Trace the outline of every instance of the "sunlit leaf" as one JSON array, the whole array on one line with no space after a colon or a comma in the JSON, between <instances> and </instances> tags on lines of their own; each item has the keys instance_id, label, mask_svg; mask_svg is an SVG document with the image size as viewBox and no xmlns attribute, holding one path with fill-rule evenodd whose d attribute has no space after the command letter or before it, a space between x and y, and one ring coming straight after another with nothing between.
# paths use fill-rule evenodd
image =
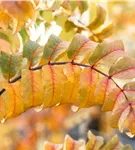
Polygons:
<instances>
[{"instance_id":1,"label":"sunlit leaf","mask_svg":"<svg viewBox=\"0 0 135 150\"><path fill-rule=\"evenodd\" d=\"M82 150L84 149L83 145L84 147L84 141L83 140L77 141L76 141L73 139L68 135L66 135L64 142L63 150L75 150L82 149Z\"/></svg>"},{"instance_id":2,"label":"sunlit leaf","mask_svg":"<svg viewBox=\"0 0 135 150\"><path fill-rule=\"evenodd\" d=\"M40 70L32 71L29 70L28 67L26 59L24 59L23 62L22 71L21 88L23 100L24 106L25 109L29 109L27 108L37 106L42 104L44 97L43 91L43 87L41 78L41 74Z\"/></svg>"},{"instance_id":3,"label":"sunlit leaf","mask_svg":"<svg viewBox=\"0 0 135 150\"><path fill-rule=\"evenodd\" d=\"M76 34L73 39L68 48L67 53L69 58L73 61L78 62L82 62L85 58L89 56L91 52L96 46L97 44L91 41L86 37L82 35L78 34Z\"/></svg>"},{"instance_id":4,"label":"sunlit leaf","mask_svg":"<svg viewBox=\"0 0 135 150\"><path fill-rule=\"evenodd\" d=\"M9 54L1 51L0 60L0 65L2 73L5 78L9 80L16 75L16 74L21 68L21 57L23 57L19 54L21 53Z\"/></svg>"},{"instance_id":5,"label":"sunlit leaf","mask_svg":"<svg viewBox=\"0 0 135 150\"><path fill-rule=\"evenodd\" d=\"M103 104L106 99L106 98L108 94L108 92L109 94L111 90L112 91L116 86L112 80L107 77L102 77L97 84L94 92L94 97L93 97L95 105L96 104Z\"/></svg>"},{"instance_id":6,"label":"sunlit leaf","mask_svg":"<svg viewBox=\"0 0 135 150\"><path fill-rule=\"evenodd\" d=\"M124 90L126 95L130 101L134 101L135 93L135 82L133 81L131 82L130 82L126 84L123 86L123 90Z\"/></svg>"},{"instance_id":7,"label":"sunlit leaf","mask_svg":"<svg viewBox=\"0 0 135 150\"><path fill-rule=\"evenodd\" d=\"M23 106L23 101L21 95L20 83L19 81L12 84L9 84L6 82L3 83L3 85L6 90L6 91L2 97L5 101L5 106L6 110L5 108L6 111L5 118L8 118L19 115L21 113L24 111Z\"/></svg>"},{"instance_id":8,"label":"sunlit leaf","mask_svg":"<svg viewBox=\"0 0 135 150\"><path fill-rule=\"evenodd\" d=\"M101 32L95 35L101 40L104 40L102 39L109 37L111 34L112 36L113 30L113 23L111 23L109 24L103 28Z\"/></svg>"},{"instance_id":9,"label":"sunlit leaf","mask_svg":"<svg viewBox=\"0 0 135 150\"><path fill-rule=\"evenodd\" d=\"M116 105L121 105L125 100L125 96L119 88L114 88L113 90L109 92L103 105L102 110L105 111L112 111Z\"/></svg>"},{"instance_id":10,"label":"sunlit leaf","mask_svg":"<svg viewBox=\"0 0 135 150\"><path fill-rule=\"evenodd\" d=\"M55 105L59 103L60 103L62 91L64 82L66 81L66 77L63 72L63 69L61 67L57 66L45 65L42 69L42 80L44 88L44 92L45 98L44 103L44 107L50 107Z\"/></svg>"},{"instance_id":11,"label":"sunlit leaf","mask_svg":"<svg viewBox=\"0 0 135 150\"><path fill-rule=\"evenodd\" d=\"M80 77L81 69L79 66L75 66L71 64L67 64L66 66L65 64L64 71L64 72L67 78L67 80L64 84L64 89L62 95L62 99L61 103L65 103L76 104L78 103L78 95L79 85L79 81ZM66 94L66 98L65 96Z\"/></svg>"},{"instance_id":12,"label":"sunlit leaf","mask_svg":"<svg viewBox=\"0 0 135 150\"><path fill-rule=\"evenodd\" d=\"M114 136L106 145L104 148L106 150L120 149L123 147L118 138L118 136Z\"/></svg>"},{"instance_id":13,"label":"sunlit leaf","mask_svg":"<svg viewBox=\"0 0 135 150\"><path fill-rule=\"evenodd\" d=\"M90 131L89 130L88 135L89 140L86 145L86 150L96 150L101 149L99 148L103 145L104 141L103 137L99 136L92 135L94 134Z\"/></svg>"},{"instance_id":14,"label":"sunlit leaf","mask_svg":"<svg viewBox=\"0 0 135 150\"><path fill-rule=\"evenodd\" d=\"M44 52L43 57L44 55L45 62L55 61L55 59L63 53L64 53L68 46L68 42L62 41L56 36L55 35L51 35L50 38L49 38L47 43L44 48Z\"/></svg>"},{"instance_id":15,"label":"sunlit leaf","mask_svg":"<svg viewBox=\"0 0 135 150\"><path fill-rule=\"evenodd\" d=\"M31 67L37 65L40 61L41 58L43 54L43 48L36 43L37 42L32 41L28 41L24 46L23 51L23 57L27 58L29 62L29 66Z\"/></svg>"},{"instance_id":16,"label":"sunlit leaf","mask_svg":"<svg viewBox=\"0 0 135 150\"><path fill-rule=\"evenodd\" d=\"M130 105L129 104L125 102L126 103L120 104L122 105L117 105L117 108L116 106L112 113L111 120L111 126L114 128L119 128L121 132L122 131L123 131L124 124L126 120L128 115L129 115L130 111Z\"/></svg>"},{"instance_id":17,"label":"sunlit leaf","mask_svg":"<svg viewBox=\"0 0 135 150\"><path fill-rule=\"evenodd\" d=\"M91 55L89 59L89 63L92 65L96 64L97 63L102 60L104 63L105 64L110 65L108 64L113 64L118 58L124 55L126 55L126 53L124 51L124 46L122 42L123 41L117 40L113 40L115 41L107 42L105 41L98 45Z\"/></svg>"},{"instance_id":18,"label":"sunlit leaf","mask_svg":"<svg viewBox=\"0 0 135 150\"><path fill-rule=\"evenodd\" d=\"M91 3L90 6L90 23L88 27L89 28L92 30L93 30L101 26L105 21L106 17L106 13L105 9L100 6L100 5L93 3Z\"/></svg>"},{"instance_id":19,"label":"sunlit leaf","mask_svg":"<svg viewBox=\"0 0 135 150\"><path fill-rule=\"evenodd\" d=\"M80 82L79 97L79 106L80 108L85 107L89 107L93 105L94 105L94 101L93 97L94 95L94 91L96 87L96 83L98 82L99 78L99 74L92 69L90 68L85 68L82 72L80 78Z\"/></svg>"},{"instance_id":20,"label":"sunlit leaf","mask_svg":"<svg viewBox=\"0 0 135 150\"><path fill-rule=\"evenodd\" d=\"M134 58L124 57L120 59L110 68L109 72L110 76L112 76L116 78L124 79L128 79L133 78L135 77L135 60Z\"/></svg>"}]
</instances>

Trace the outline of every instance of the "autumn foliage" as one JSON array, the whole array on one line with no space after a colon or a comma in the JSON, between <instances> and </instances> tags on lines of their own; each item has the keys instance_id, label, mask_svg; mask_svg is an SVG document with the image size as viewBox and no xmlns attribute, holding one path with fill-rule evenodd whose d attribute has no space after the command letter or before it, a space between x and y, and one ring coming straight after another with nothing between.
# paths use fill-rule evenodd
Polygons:
<instances>
[{"instance_id":1,"label":"autumn foliage","mask_svg":"<svg viewBox=\"0 0 135 150\"><path fill-rule=\"evenodd\" d=\"M77 111L82 108L88 108L95 105L102 105L102 111L111 111L110 123L113 128L118 128L122 133L125 128L135 136L135 104L134 100L135 94L135 81L132 79L135 78L135 59L129 56L125 49L122 40L106 39L112 32L113 25L110 23L105 24L106 17L106 13L105 9L98 5L92 3L90 9L85 1L78 1L77 6L74 2L67 1L61 2L55 1L52 5L44 11L39 9L41 3L27 2L20 2L12 1L7 3L3 1L4 2L0 2L0 20L0 39L5 42L6 49L1 49L0 54L0 68L1 72L0 77L0 120L6 120L10 118L15 117L26 111L30 108L39 106L43 109L64 104L69 104L77 106ZM46 25L50 25L50 19L53 18L59 26L63 29L59 37L52 34L44 46L41 46L38 41L33 41L28 38L27 31L28 26L37 19L39 24L41 23L47 14L51 16L46 22ZM76 23L70 18L75 9L76 6L81 14L89 9L90 13L95 12L89 21L89 23L84 25L81 21L76 20ZM95 149L99 149L102 145L103 141L102 137L95 137L90 131L89 136L93 138L86 145L86 149L90 150L89 146L93 144L96 138L100 140ZM67 136L64 143L64 150L73 149L65 147L68 142L71 143L76 146L81 145L68 136ZM55 146L46 142L45 147L51 147L46 149L59 149L60 145ZM62 11L55 14L54 11L59 9L60 6ZM81 31L87 31L89 36L85 36ZM116 137L114 137L113 142L118 142ZM19 40L18 33L22 39L22 41ZM27 25L26 22L30 19L31 21ZM21 51L20 45L24 45ZM59 20L64 19L63 23ZM68 146L73 145L68 143ZM105 146L108 147L109 143ZM84 141L83 146L85 147Z\"/></svg>"}]
</instances>

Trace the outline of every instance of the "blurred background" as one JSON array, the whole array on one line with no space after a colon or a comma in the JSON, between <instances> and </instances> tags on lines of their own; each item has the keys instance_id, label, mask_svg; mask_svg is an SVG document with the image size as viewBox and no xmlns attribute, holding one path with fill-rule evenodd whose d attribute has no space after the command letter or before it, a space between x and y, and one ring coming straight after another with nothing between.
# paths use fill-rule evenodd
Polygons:
<instances>
[{"instance_id":1,"label":"blurred background","mask_svg":"<svg viewBox=\"0 0 135 150\"><path fill-rule=\"evenodd\" d=\"M107 139L115 134L119 135L121 141L125 144L130 143L135 147L134 138L130 139L126 134L122 134L118 131L111 128L109 124L109 113L101 112L101 107L97 106L89 108L79 110L78 112L74 112L74 106L66 105L59 106L55 106L51 108L47 108L41 111L40 112L40 108L32 108L15 118L10 119L6 121L3 120L0 126L0 150L44 150L44 141L49 141L55 143L63 143L64 138L67 133L72 137L77 140L81 138L87 140L87 134L88 130L94 131L92 132L97 135L101 135ZM104 7L108 14L107 18L111 24L111 30L108 36L107 32L107 36L102 38L100 37L101 42L104 38L117 39L121 39L125 45L125 50L133 57L135 57L135 2L125 1L110 1L100 2L100 0L96 1L103 7ZM46 22L39 24L40 20L39 17L36 21L36 23L29 27L29 32L31 40L36 40L42 45L44 45L48 38L52 33L57 35L62 39L70 41L76 32L80 33L81 27L79 26L78 30L73 30L71 22L68 22L68 26L65 31L63 29L61 25L63 21L61 14L57 15L57 19L55 21L51 17L51 13L47 12L43 15ZM88 21L87 15L83 14L84 13L78 15L76 10L72 13L72 17L80 18L83 23ZM59 14L58 10L53 12L54 13ZM66 37L61 32L66 32ZM85 30L84 34L89 35ZM23 33L23 30L20 32Z\"/></svg>"}]
</instances>

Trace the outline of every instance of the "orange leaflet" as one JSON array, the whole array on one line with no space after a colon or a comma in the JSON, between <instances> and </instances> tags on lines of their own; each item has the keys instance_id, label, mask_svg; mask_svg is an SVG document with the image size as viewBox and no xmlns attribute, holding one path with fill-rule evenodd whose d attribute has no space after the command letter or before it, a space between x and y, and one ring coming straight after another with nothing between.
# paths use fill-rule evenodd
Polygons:
<instances>
[{"instance_id":1,"label":"orange leaflet","mask_svg":"<svg viewBox=\"0 0 135 150\"><path fill-rule=\"evenodd\" d=\"M62 95L61 103L65 103L76 104L78 103L78 96L79 84L81 69L79 66L76 66L71 64L67 64L66 66L65 64L64 71L64 72L67 78L67 80L64 84L64 89Z\"/></svg>"},{"instance_id":2,"label":"orange leaflet","mask_svg":"<svg viewBox=\"0 0 135 150\"><path fill-rule=\"evenodd\" d=\"M41 79L41 74L40 70L33 71L29 71L29 70L25 68L26 69L22 69L22 75L21 84L21 88L23 96L21 97L23 97L23 101L25 109L27 109L31 107L41 105L43 102L44 96L43 91L43 87Z\"/></svg>"},{"instance_id":3,"label":"orange leaflet","mask_svg":"<svg viewBox=\"0 0 135 150\"><path fill-rule=\"evenodd\" d=\"M79 97L79 106L80 108L85 107L89 107L93 105L94 105L94 100L93 95L94 97L94 91L96 87L96 85L99 79L99 74L95 71L89 67L84 69L83 70L80 77L80 82Z\"/></svg>"},{"instance_id":4,"label":"orange leaflet","mask_svg":"<svg viewBox=\"0 0 135 150\"><path fill-rule=\"evenodd\" d=\"M61 96L64 83L66 81L66 77L63 72L63 68L62 68L58 66L45 65L42 69L42 80L44 88L44 97L45 95L44 103L44 107L50 107L55 105L59 103L60 103L61 100Z\"/></svg>"}]
</instances>

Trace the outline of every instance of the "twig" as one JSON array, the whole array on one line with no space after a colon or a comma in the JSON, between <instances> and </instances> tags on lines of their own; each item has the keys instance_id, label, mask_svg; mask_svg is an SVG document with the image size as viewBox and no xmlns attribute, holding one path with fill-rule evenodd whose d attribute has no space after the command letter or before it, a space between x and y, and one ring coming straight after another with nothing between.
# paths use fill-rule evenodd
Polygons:
<instances>
[{"instance_id":1,"label":"twig","mask_svg":"<svg viewBox=\"0 0 135 150\"><path fill-rule=\"evenodd\" d=\"M113 80L112 76L110 76L97 69L93 66L88 65L84 64L82 64L74 62L48 62L48 64L43 64L45 65L38 66L34 68L29 68L29 70L34 71L41 69L42 69L43 66L48 65L64 65L70 63L73 65L75 65L83 67L89 67L99 73L102 74L102 75L107 77L112 80L115 84L121 91L124 95L127 101L128 101L128 99L125 93L124 94L124 90ZM9 81L9 84L13 83L17 81L23 77L21 75L17 77L11 81ZM6 90L4 89L3 88L0 92L0 95Z\"/></svg>"}]
</instances>

